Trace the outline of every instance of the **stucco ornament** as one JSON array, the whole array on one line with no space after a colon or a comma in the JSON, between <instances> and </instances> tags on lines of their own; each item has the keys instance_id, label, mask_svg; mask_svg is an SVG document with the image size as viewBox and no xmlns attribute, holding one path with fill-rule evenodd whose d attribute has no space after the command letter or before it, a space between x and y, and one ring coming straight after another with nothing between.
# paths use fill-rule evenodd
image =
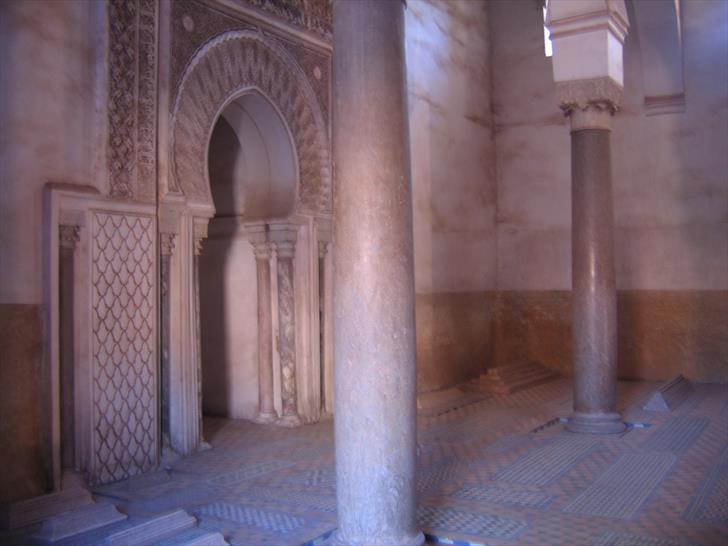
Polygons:
<instances>
[{"instance_id":1,"label":"stucco ornament","mask_svg":"<svg viewBox=\"0 0 728 546\"><path fill-rule=\"evenodd\" d=\"M314 94L302 70L288 52L260 32L246 31L225 32L210 40L199 49L186 68L174 102L172 117L172 143L173 187L178 188L190 201L206 205L212 205L207 168L208 143L214 125L220 113L229 102L246 91L255 89L267 97L280 112L290 131L296 151L299 170L299 184L296 210L300 212L323 212L331 210L331 177L326 126Z\"/></svg>"}]
</instances>

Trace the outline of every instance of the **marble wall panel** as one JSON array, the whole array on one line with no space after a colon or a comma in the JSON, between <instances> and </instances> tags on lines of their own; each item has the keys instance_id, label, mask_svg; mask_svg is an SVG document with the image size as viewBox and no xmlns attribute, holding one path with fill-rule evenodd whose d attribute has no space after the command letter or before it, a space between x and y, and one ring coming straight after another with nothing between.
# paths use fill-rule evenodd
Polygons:
<instances>
[{"instance_id":1,"label":"marble wall panel","mask_svg":"<svg viewBox=\"0 0 728 546\"><path fill-rule=\"evenodd\" d=\"M41 372L42 368L42 307L37 305L0 304L0 386L2 390L0 397L0 435L3 439L0 457L0 502L30 497L43 493L47 486L43 447L43 407L44 394L41 390L42 380Z\"/></svg>"}]
</instances>

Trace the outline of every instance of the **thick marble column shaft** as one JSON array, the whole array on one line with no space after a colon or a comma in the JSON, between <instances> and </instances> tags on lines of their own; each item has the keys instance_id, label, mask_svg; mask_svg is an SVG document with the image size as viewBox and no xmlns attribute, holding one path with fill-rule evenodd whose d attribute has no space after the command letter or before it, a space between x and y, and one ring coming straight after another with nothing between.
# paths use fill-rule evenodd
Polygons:
<instances>
[{"instance_id":1,"label":"thick marble column shaft","mask_svg":"<svg viewBox=\"0 0 728 546\"><path fill-rule=\"evenodd\" d=\"M320 368L319 378L320 382L320 407L322 415L326 413L326 387L325 347L326 338L325 337L325 301L326 287L325 262L327 252L330 243L326 241L318 241L318 284L319 306L319 344L320 350L319 354Z\"/></svg>"},{"instance_id":2,"label":"thick marble column shaft","mask_svg":"<svg viewBox=\"0 0 728 546\"><path fill-rule=\"evenodd\" d=\"M259 242L253 242L257 274L257 312L258 324L259 406L258 420L266 423L275 421L277 417L274 406L273 379L272 326L270 264L270 245L264 241Z\"/></svg>"},{"instance_id":3,"label":"thick marble column shaft","mask_svg":"<svg viewBox=\"0 0 728 546\"><path fill-rule=\"evenodd\" d=\"M63 469L75 469L74 391L74 257L75 246L79 239L79 226L71 225L59 225L59 293L60 315L60 379L61 403L60 410L61 432L61 461Z\"/></svg>"},{"instance_id":4,"label":"thick marble column shaft","mask_svg":"<svg viewBox=\"0 0 728 546\"><path fill-rule=\"evenodd\" d=\"M296 366L296 336L294 277L294 270L293 259L295 251L295 229L285 229L274 235L277 260L278 300L278 344L281 372L281 383L282 413L279 423L285 426L296 426L302 423L297 408Z\"/></svg>"},{"instance_id":5,"label":"thick marble column shaft","mask_svg":"<svg viewBox=\"0 0 728 546\"><path fill-rule=\"evenodd\" d=\"M574 412L566 429L573 432L596 433L615 433L624 430L625 426L616 410L617 368L617 338L616 297L611 176L610 134L609 123L611 115L610 107L603 105L591 105L571 111L572 197L572 324L574 381Z\"/></svg>"},{"instance_id":6,"label":"thick marble column shaft","mask_svg":"<svg viewBox=\"0 0 728 546\"><path fill-rule=\"evenodd\" d=\"M335 173L333 309L335 380L334 409L336 459L338 526L333 542L348 545L398 545L423 544L423 536L416 526L416 372L412 213L404 50L404 4L398 1L366 0L355 1L337 0L333 3L334 35L334 153Z\"/></svg>"}]
</instances>

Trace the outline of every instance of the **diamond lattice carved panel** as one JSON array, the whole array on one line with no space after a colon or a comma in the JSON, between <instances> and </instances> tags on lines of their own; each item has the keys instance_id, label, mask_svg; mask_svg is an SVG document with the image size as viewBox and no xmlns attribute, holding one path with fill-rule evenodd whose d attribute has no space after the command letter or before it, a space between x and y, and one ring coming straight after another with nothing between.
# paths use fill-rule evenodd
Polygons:
<instances>
[{"instance_id":1,"label":"diamond lattice carved panel","mask_svg":"<svg viewBox=\"0 0 728 546\"><path fill-rule=\"evenodd\" d=\"M147 216L101 212L95 212L92 248L93 400L92 435L92 458L89 476L90 483L104 483L121 479L146 471L155 465L157 456L156 363L156 316L154 218Z\"/></svg>"}]
</instances>

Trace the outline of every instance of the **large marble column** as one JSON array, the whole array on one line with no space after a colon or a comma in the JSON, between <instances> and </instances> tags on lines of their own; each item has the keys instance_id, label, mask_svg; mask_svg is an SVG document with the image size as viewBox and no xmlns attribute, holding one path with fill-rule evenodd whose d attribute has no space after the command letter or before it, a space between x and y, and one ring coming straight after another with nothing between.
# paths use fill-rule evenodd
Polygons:
<instances>
[{"instance_id":1,"label":"large marble column","mask_svg":"<svg viewBox=\"0 0 728 546\"><path fill-rule=\"evenodd\" d=\"M617 105L609 99L601 97L591 100L568 100L563 106L571 120L572 210L572 334L574 377L574 411L566 428L573 432L596 433L615 433L623 431L625 426L616 410L617 386L617 328L612 195L611 182L610 119ZM572 84L571 97L581 93L573 88Z\"/></svg>"},{"instance_id":2,"label":"large marble column","mask_svg":"<svg viewBox=\"0 0 728 546\"><path fill-rule=\"evenodd\" d=\"M334 33L334 150L335 176L333 305L335 381L334 404L338 524L333 542L348 545L422 545L424 538L416 526L416 376L412 214L404 51L404 2L384 0L335 1L333 5Z\"/></svg>"},{"instance_id":3,"label":"large marble column","mask_svg":"<svg viewBox=\"0 0 728 546\"><path fill-rule=\"evenodd\" d=\"M274 407L273 382L272 323L271 298L271 290L270 245L265 238L265 231L252 238L251 243L253 245L256 262L257 280L257 308L258 330L258 349L259 411L257 420L263 423L272 423L278 418Z\"/></svg>"},{"instance_id":4,"label":"large marble column","mask_svg":"<svg viewBox=\"0 0 728 546\"><path fill-rule=\"evenodd\" d=\"M616 296L611 178L610 119L617 109L622 95L623 79L622 48L628 29L627 13L623 0L550 0L547 17L554 46L553 71L559 105L571 121L572 199L572 331L574 383L574 411L566 428L572 432L601 434L621 432L625 426L616 410L617 388L617 337Z\"/></svg>"},{"instance_id":5,"label":"large marble column","mask_svg":"<svg viewBox=\"0 0 728 546\"><path fill-rule=\"evenodd\" d=\"M76 465L75 458L74 397L74 368L75 364L74 347L74 253L76 244L79 240L79 226L73 225L59 225L59 278L60 336L60 382L61 400L60 411L61 433L61 461L64 480L70 470L72 473Z\"/></svg>"},{"instance_id":6,"label":"large marble column","mask_svg":"<svg viewBox=\"0 0 728 546\"><path fill-rule=\"evenodd\" d=\"M297 233L295 226L281 225L271 225L270 230L270 240L275 247L277 260L278 304L278 348L280 361L281 375L282 414L278 423L284 426L296 426L302 424L297 407L296 367L296 334L294 276L294 267L293 262Z\"/></svg>"}]
</instances>

